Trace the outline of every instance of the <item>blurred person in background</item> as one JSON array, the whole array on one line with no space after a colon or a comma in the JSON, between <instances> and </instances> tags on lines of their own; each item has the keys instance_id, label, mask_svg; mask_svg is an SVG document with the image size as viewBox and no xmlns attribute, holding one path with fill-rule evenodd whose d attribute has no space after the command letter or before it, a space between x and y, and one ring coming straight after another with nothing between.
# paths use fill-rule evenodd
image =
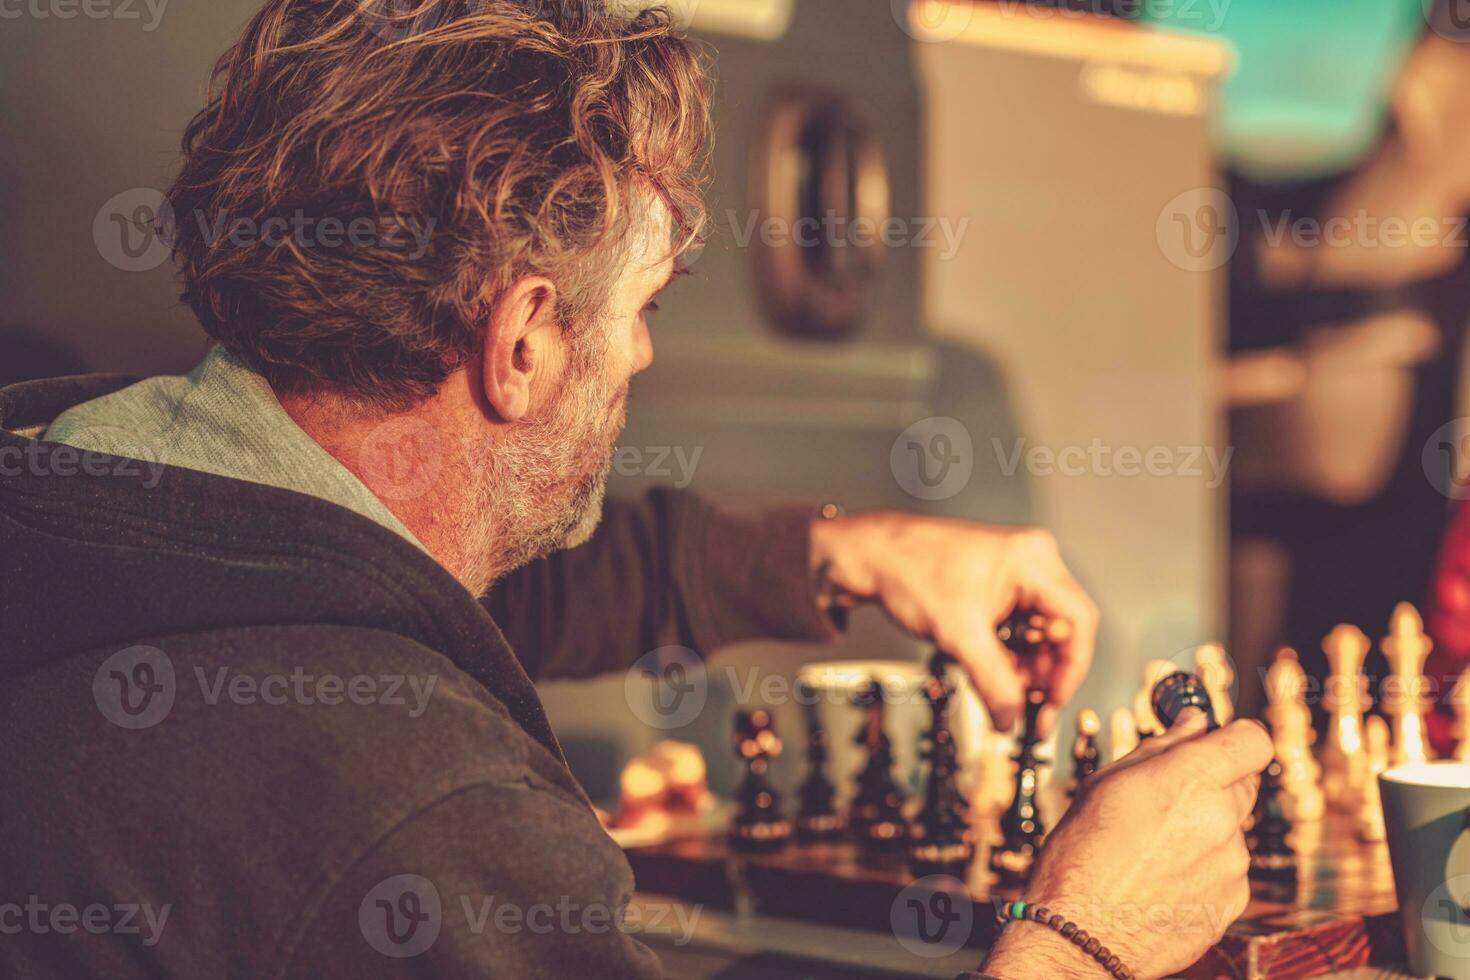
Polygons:
<instances>
[{"instance_id":1,"label":"blurred person in background","mask_svg":"<svg viewBox=\"0 0 1470 980\"><path fill-rule=\"evenodd\" d=\"M1241 63L1226 87L1221 139L1240 238L1230 270L1230 348L1225 384L1235 456L1232 507L1232 637L1238 660L1263 669L1276 643L1296 645L1308 669L1321 677L1327 668L1318 642L1337 622L1385 623L1395 602L1423 600L1446 519L1445 481L1452 459L1427 445L1457 413L1466 320L1470 317L1470 240L1470 122L1462 98L1470 79L1470 37L1454 24L1452 4L1439 3L1426 26L1419 0L1366 4L1232 3L1221 30L1239 49ZM1248 684L1241 693L1245 711L1260 705L1261 690ZM1382 676L1381 654L1375 651L1368 672Z\"/></svg>"}]
</instances>

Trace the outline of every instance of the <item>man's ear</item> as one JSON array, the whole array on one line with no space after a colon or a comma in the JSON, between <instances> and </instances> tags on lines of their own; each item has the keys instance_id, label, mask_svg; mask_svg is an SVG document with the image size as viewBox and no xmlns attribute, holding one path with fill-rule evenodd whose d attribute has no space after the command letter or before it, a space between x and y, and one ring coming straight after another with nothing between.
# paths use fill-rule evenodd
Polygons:
<instances>
[{"instance_id":1,"label":"man's ear","mask_svg":"<svg viewBox=\"0 0 1470 980\"><path fill-rule=\"evenodd\" d=\"M518 281L491 303L486 330L482 369L484 395L503 420L514 422L525 417L530 408L533 378L551 368L549 361L561 331L556 315L557 297L555 286L545 277L530 277Z\"/></svg>"}]
</instances>

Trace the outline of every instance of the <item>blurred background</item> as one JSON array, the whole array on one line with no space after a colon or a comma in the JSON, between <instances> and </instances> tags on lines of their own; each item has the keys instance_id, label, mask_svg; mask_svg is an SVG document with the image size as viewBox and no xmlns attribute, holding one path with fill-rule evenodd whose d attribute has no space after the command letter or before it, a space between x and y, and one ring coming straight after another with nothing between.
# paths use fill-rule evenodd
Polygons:
<instances>
[{"instance_id":1,"label":"blurred background","mask_svg":"<svg viewBox=\"0 0 1470 980\"><path fill-rule=\"evenodd\" d=\"M1320 675L1320 638L1340 620L1380 636L1395 601L1423 601L1459 475L1463 334L1470 306L1465 217L1470 210L1470 11L1433 0L1096 0L1072 4L993 0L684 0L672 6L710 50L719 79L711 237L655 322L656 366L634 386L632 421L615 462L616 493L677 484L741 507L832 499L852 510L885 507L1049 527L1104 614L1097 667L1077 702L1107 712L1130 704L1149 659L1188 661L1197 645L1223 640L1234 659L1242 708L1260 707L1262 672L1277 644L1291 643ZM211 65L254 11L256 0L142 0L126 4L41 3L6 13L0 44L0 381L95 370L141 375L187 371L205 351L205 337L180 302L165 243L138 237L130 223L170 182L184 125L202 103ZM544 695L574 767L595 800L615 799L620 765L665 737L701 745L717 792L728 793L739 774L727 743L735 704L768 678L788 681L804 662L841 658L919 661L927 654L872 612L859 612L839 650L751 646L706 652L709 705L686 725L650 724L637 677L545 686ZM798 751L776 761L776 785L789 790L802 770ZM797 705L773 704L778 731L801 731Z\"/></svg>"}]
</instances>

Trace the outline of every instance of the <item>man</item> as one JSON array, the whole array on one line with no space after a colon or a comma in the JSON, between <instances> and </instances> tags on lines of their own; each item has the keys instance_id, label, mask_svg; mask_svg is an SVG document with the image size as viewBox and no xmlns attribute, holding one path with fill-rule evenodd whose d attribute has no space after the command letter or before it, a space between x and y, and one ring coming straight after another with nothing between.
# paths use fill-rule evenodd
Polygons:
<instances>
[{"instance_id":1,"label":"man","mask_svg":"<svg viewBox=\"0 0 1470 980\"><path fill-rule=\"evenodd\" d=\"M638 653L672 641L707 651L752 635L821 640L832 631L813 593L832 589L878 601L900 624L956 653L1001 724L1013 720L1027 684L1046 684L1055 708L1074 693L1090 662L1097 615L1044 533L881 514L814 522L806 510L735 519L683 494L657 494L639 506L601 501L609 453L623 421L630 378L652 359L647 317L682 245L697 229L708 94L699 62L659 13L618 20L589 3L444 0L391 16L372 3L269 0L220 63L209 103L187 130L183 169L170 197L185 297L220 346L187 378L55 380L0 390L0 551L5 557L0 879L22 902L0 907L0 959L13 975L657 977L657 958L617 927L633 877L566 767L531 680L625 670ZM1240 826L1269 746L1251 725L1205 735L1192 720L1105 774L1056 831L1029 897L1051 903L1147 975L1193 960L1243 906ZM1043 925L1011 928L988 966L1003 978L1098 975L1099 965ZM994 625L1019 604L1070 620L1077 634L1052 663L1023 669L995 643ZM497 910L599 910L602 928L508 929ZM1126 906L1169 907L1208 902L1206 925L1140 929L1117 918ZM331 217L353 232L331 247L298 232Z\"/></svg>"}]
</instances>

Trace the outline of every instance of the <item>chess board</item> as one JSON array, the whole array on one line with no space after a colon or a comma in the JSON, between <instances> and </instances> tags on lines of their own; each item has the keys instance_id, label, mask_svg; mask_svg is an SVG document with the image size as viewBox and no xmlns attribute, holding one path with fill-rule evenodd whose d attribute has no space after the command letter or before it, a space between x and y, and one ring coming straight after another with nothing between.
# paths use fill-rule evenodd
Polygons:
<instances>
[{"instance_id":1,"label":"chess board","mask_svg":"<svg viewBox=\"0 0 1470 980\"><path fill-rule=\"evenodd\" d=\"M1294 834L1301 867L1295 897L1272 895L1268 886L1260 886L1250 907L1215 948L1183 975L1190 978L1241 978L1245 980L1293 980L1361 967L1403 962L1404 954L1386 845L1359 843L1349 821L1331 815L1323 822L1299 826ZM864 861L855 843L842 842L791 847L780 853L764 855L734 854L723 839L706 835L627 849L640 889L722 909L751 908L765 915L886 932L890 931L890 908L914 878L900 865L883 866ZM996 937L992 898L1014 896L1011 892L973 885L964 891L974 910L971 944L979 955Z\"/></svg>"}]
</instances>

